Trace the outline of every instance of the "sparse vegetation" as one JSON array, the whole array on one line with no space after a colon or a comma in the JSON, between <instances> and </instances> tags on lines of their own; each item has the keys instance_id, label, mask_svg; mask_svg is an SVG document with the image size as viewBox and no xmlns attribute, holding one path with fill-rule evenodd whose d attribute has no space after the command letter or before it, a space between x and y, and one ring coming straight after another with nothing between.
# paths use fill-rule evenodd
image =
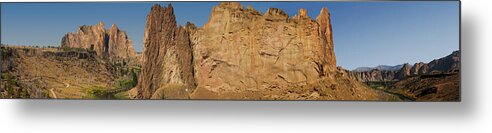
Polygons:
<instances>
[{"instance_id":1,"label":"sparse vegetation","mask_svg":"<svg viewBox=\"0 0 492 133\"><path fill-rule=\"evenodd\" d=\"M85 51L87 50L83 48L79 48L65 47L61 47L60 49L63 51Z\"/></svg>"},{"instance_id":2,"label":"sparse vegetation","mask_svg":"<svg viewBox=\"0 0 492 133\"><path fill-rule=\"evenodd\" d=\"M2 74L2 84L4 85L0 85L4 87L1 93L0 98L29 98L30 96L26 88L21 88L18 81L9 73L4 73L6 74Z\"/></svg>"},{"instance_id":3,"label":"sparse vegetation","mask_svg":"<svg viewBox=\"0 0 492 133\"><path fill-rule=\"evenodd\" d=\"M86 93L87 98L96 99L128 99L128 98L125 94L125 92L134 87L138 84L138 76L137 72L138 70L131 69L128 77L117 80L115 85L114 88L110 88L99 86L95 86L87 90Z\"/></svg>"},{"instance_id":4,"label":"sparse vegetation","mask_svg":"<svg viewBox=\"0 0 492 133\"><path fill-rule=\"evenodd\" d=\"M365 82L365 84L372 88L376 90L380 90L385 92L386 93L390 94L394 96L391 100L390 98L389 101L402 101L400 100L407 101L414 101L415 99L411 97L405 95L400 92L396 92L395 90L391 90L392 87L393 89L393 85L398 81L381 81L379 82L375 81L371 81L369 82ZM396 99L397 98L399 99Z\"/></svg>"},{"instance_id":5,"label":"sparse vegetation","mask_svg":"<svg viewBox=\"0 0 492 133\"><path fill-rule=\"evenodd\" d=\"M380 90L384 90L389 88L395 83L397 82L395 81L383 81L379 82L373 81L371 82L370 80L369 82L365 82L365 84L374 89Z\"/></svg>"},{"instance_id":6,"label":"sparse vegetation","mask_svg":"<svg viewBox=\"0 0 492 133\"><path fill-rule=\"evenodd\" d=\"M107 97L106 88L101 86L95 86L87 90L86 91L86 97L92 99L105 99L103 98Z\"/></svg>"}]
</instances>

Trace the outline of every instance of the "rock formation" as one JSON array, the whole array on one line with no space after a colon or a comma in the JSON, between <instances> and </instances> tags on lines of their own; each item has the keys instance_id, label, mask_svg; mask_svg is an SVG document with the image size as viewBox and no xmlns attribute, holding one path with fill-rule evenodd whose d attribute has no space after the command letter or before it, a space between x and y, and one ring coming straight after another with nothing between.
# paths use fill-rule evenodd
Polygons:
<instances>
[{"instance_id":1,"label":"rock formation","mask_svg":"<svg viewBox=\"0 0 492 133\"><path fill-rule=\"evenodd\" d=\"M374 67L359 67L351 71L356 72L365 72L370 71L374 69L377 69L381 71L393 71L400 70L403 66L403 64L398 65L393 66L385 65L381 65Z\"/></svg>"},{"instance_id":2,"label":"rock formation","mask_svg":"<svg viewBox=\"0 0 492 133\"><path fill-rule=\"evenodd\" d=\"M403 67L397 72L395 77L398 79L403 79L408 76L410 76L410 71L412 66L408 63L405 63Z\"/></svg>"},{"instance_id":3,"label":"rock formation","mask_svg":"<svg viewBox=\"0 0 492 133\"><path fill-rule=\"evenodd\" d=\"M144 39L144 47L142 69L138 87L138 98L190 99L239 99L243 100L252 99L284 99L299 100L303 99L346 100L375 100L381 98L375 91L350 78L336 67L331 27L328 10L324 7L315 21L307 15L307 10L301 9L298 14L291 18L283 10L272 8L262 14L249 6L245 8L237 2L224 2L219 5L213 7L209 20L203 27L197 27L190 23L183 27L177 27L172 5L164 8L158 5L154 5L147 17Z\"/></svg>"},{"instance_id":4,"label":"rock formation","mask_svg":"<svg viewBox=\"0 0 492 133\"><path fill-rule=\"evenodd\" d=\"M460 55L459 51L454 51L454 52L447 56L442 58L436 59L428 63L424 63L422 62L416 63L412 66L409 69L404 67L405 69L400 70L400 73L405 75L405 76L398 79L402 79L405 77L419 75L437 74L442 73L455 73L459 72L460 62Z\"/></svg>"},{"instance_id":5,"label":"rock formation","mask_svg":"<svg viewBox=\"0 0 492 133\"><path fill-rule=\"evenodd\" d=\"M351 77L356 80L364 82L371 81L385 81L402 80L410 76L423 75L435 74L444 73L455 73L459 72L460 58L459 51L454 51L453 53L445 57L438 59L436 59L428 63L419 62L414 64L413 66L407 63L402 66L399 70L379 70L379 67L373 68L369 71L365 71L366 68L359 68L349 72Z\"/></svg>"},{"instance_id":6,"label":"rock formation","mask_svg":"<svg viewBox=\"0 0 492 133\"><path fill-rule=\"evenodd\" d=\"M424 66L427 70L420 70L418 71L423 71L423 73L445 72L459 72L460 66L460 51L454 51L453 53L445 57L438 59L432 61L427 64L426 63L426 67Z\"/></svg>"},{"instance_id":7,"label":"rock formation","mask_svg":"<svg viewBox=\"0 0 492 133\"><path fill-rule=\"evenodd\" d=\"M396 71L382 70L377 69L373 69L369 71L359 72L349 72L350 77L351 77L357 80L358 81L364 82L373 81L391 81L395 80Z\"/></svg>"},{"instance_id":8,"label":"rock formation","mask_svg":"<svg viewBox=\"0 0 492 133\"><path fill-rule=\"evenodd\" d=\"M113 57L118 57L123 58L134 57L135 55L135 50L134 50L132 41L129 39L126 33L127 32L122 31L118 28L116 24L113 24L110 29L105 32L107 32L108 40L108 56Z\"/></svg>"},{"instance_id":9,"label":"rock formation","mask_svg":"<svg viewBox=\"0 0 492 133\"><path fill-rule=\"evenodd\" d=\"M142 60L142 71L140 76L138 88L139 88L137 97L147 99L152 97L157 98L159 96L153 96L154 92L162 88L163 89L172 84L173 88L177 88L188 92L194 89L193 66L192 64L193 60L191 47L187 30L185 28L177 26L173 8L170 4L166 9L158 5L154 5L147 17L144 35L144 48ZM186 97L165 97L168 98L188 98Z\"/></svg>"},{"instance_id":10,"label":"rock formation","mask_svg":"<svg viewBox=\"0 0 492 133\"><path fill-rule=\"evenodd\" d=\"M79 48L88 49L96 51L97 55L104 58L130 58L135 56L135 53L132 42L128 37L124 31L119 30L117 26L114 23L109 30L105 30L103 22L99 22L97 25L91 26L84 25L79 27L76 33L68 33L62 38L61 43L61 47Z\"/></svg>"},{"instance_id":11,"label":"rock formation","mask_svg":"<svg viewBox=\"0 0 492 133\"><path fill-rule=\"evenodd\" d=\"M229 3L225 2L217 6L213 7L210 19L203 28L200 28L192 34L192 42L194 46L194 52L196 76L196 80L198 87L216 92L223 92L227 91L232 92L240 90L265 90L273 86L285 87L289 85L305 84L317 81L320 76L326 75L328 71L336 69L336 63L334 55L329 14L326 8L322 9L316 21L309 18L305 9L299 10L299 14L290 19L286 13L279 9L271 8L264 14L260 14L252 8L247 9L243 9L241 4L235 2Z\"/></svg>"}]
</instances>

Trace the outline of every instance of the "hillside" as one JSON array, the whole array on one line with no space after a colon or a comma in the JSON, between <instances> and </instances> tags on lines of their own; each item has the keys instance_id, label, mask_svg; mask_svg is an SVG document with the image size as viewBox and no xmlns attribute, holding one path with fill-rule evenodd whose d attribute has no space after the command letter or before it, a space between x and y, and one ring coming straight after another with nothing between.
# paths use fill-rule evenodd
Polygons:
<instances>
[{"instance_id":1,"label":"hillside","mask_svg":"<svg viewBox=\"0 0 492 133\"><path fill-rule=\"evenodd\" d=\"M126 61L119 61L109 62L97 56L96 52L82 49L50 48L42 48L19 46L2 46L2 80L1 85L3 89L0 96L3 98L68 98L72 99L91 98L95 98L88 93L95 89L109 89L115 87L118 81L123 81L130 80L129 74L134 69L130 66L126 65Z\"/></svg>"}]
</instances>

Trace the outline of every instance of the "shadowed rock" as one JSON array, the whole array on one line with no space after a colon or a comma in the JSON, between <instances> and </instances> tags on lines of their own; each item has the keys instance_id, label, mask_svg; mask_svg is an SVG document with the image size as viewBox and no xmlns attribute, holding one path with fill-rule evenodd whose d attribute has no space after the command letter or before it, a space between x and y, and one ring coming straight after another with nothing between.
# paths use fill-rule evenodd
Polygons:
<instances>
[{"instance_id":1,"label":"shadowed rock","mask_svg":"<svg viewBox=\"0 0 492 133\"><path fill-rule=\"evenodd\" d=\"M177 26L172 5L169 4L166 8L156 4L152 8L150 12L147 16L147 20L144 34L144 47L142 65L142 70L138 86L138 98L142 98L147 99L152 97L156 98L159 96L152 96L158 88L159 90L166 91L168 84L174 84L180 86L186 92L190 92L195 87L194 83L192 63L192 53L189 39L188 32L185 28Z\"/></svg>"}]
</instances>

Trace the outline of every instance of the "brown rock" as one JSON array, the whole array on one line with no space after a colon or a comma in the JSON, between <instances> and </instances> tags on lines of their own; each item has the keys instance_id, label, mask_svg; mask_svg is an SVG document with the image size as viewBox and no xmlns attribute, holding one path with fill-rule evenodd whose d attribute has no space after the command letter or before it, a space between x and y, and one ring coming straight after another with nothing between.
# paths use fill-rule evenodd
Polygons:
<instances>
[{"instance_id":1,"label":"brown rock","mask_svg":"<svg viewBox=\"0 0 492 133\"><path fill-rule=\"evenodd\" d=\"M411 67L413 66L409 65L411 64L405 63L403 67L397 72L396 78L399 79L403 79L407 77L408 76L410 76Z\"/></svg>"},{"instance_id":2,"label":"brown rock","mask_svg":"<svg viewBox=\"0 0 492 133\"><path fill-rule=\"evenodd\" d=\"M320 12L319 16L316 19L316 20L320 26L319 34L322 36L325 46L323 53L325 61L330 68L332 68L336 67L336 57L334 51L333 35L332 31L332 27L330 19L330 13L329 13L327 8L324 7Z\"/></svg>"},{"instance_id":3,"label":"brown rock","mask_svg":"<svg viewBox=\"0 0 492 133\"><path fill-rule=\"evenodd\" d=\"M341 72L336 67L328 11L322 11L317 21L310 19L290 19L284 11L271 7L266 13L262 14L250 7L243 10L243 6L236 2L225 2L213 7L209 20L203 27L197 27L190 23L184 28L177 26L172 6L163 8L158 5L153 6L147 18L144 40L144 50L142 60L142 70L139 81L137 98L192 99L239 99L244 100L261 99L271 100L275 99L292 100L308 99L313 100L354 100L358 99L375 100L379 99L378 94L373 90L360 83L349 78L346 73Z\"/></svg>"},{"instance_id":4,"label":"brown rock","mask_svg":"<svg viewBox=\"0 0 492 133\"><path fill-rule=\"evenodd\" d=\"M291 20L287 21L288 15L284 12L275 8L271 8L263 15L253 13L254 9L243 10L237 3L229 3L216 6L212 9L209 22L202 28L198 28L191 36L193 45L195 76L198 89L206 89L213 92L223 93L232 92L240 92L249 90L256 91L266 90L273 86L277 86L283 88L294 85L301 85L316 82L322 76L327 75L328 70L336 70L336 64L332 45L332 40L327 35L331 36L331 28L329 22L329 15L327 11L322 11L317 21L309 19L303 20ZM299 16L303 16L304 10Z\"/></svg>"},{"instance_id":5,"label":"brown rock","mask_svg":"<svg viewBox=\"0 0 492 133\"><path fill-rule=\"evenodd\" d=\"M288 14L281 10L276 8L269 8L267 12L263 15L263 18L267 21L287 21L289 16L288 15Z\"/></svg>"},{"instance_id":6,"label":"brown rock","mask_svg":"<svg viewBox=\"0 0 492 133\"><path fill-rule=\"evenodd\" d=\"M130 58L135 56L135 52L133 46L132 41L127 37L126 32L119 30L116 25L112 25L112 27L108 30L104 29L104 23L100 21L97 25L91 26L84 25L79 27L76 33L67 33L62 39L61 43L61 47L79 48L88 49L96 51L97 55L104 58L115 58L113 57L122 58Z\"/></svg>"},{"instance_id":7,"label":"brown rock","mask_svg":"<svg viewBox=\"0 0 492 133\"><path fill-rule=\"evenodd\" d=\"M427 72L422 70L425 70L420 68L424 68L428 66L424 63L422 62L420 62L418 63L415 63L412 67L410 71L410 75L420 75L425 73Z\"/></svg>"},{"instance_id":8,"label":"brown rock","mask_svg":"<svg viewBox=\"0 0 492 133\"><path fill-rule=\"evenodd\" d=\"M182 27L177 27L172 5L164 8L156 4L152 8L150 12L147 16L147 19L144 36L144 49L142 63L142 70L137 88L138 88L138 93L137 97L148 99L159 89L159 92L166 92L166 89L174 89L179 88L184 89L184 92L189 92L195 87L194 83L192 63L192 52L187 30ZM180 87L176 87L166 88L170 84L174 84L171 86L182 86ZM154 96L155 99L160 96Z\"/></svg>"},{"instance_id":9,"label":"brown rock","mask_svg":"<svg viewBox=\"0 0 492 133\"><path fill-rule=\"evenodd\" d=\"M135 57L135 52L134 50L132 41L129 39L126 33L126 32L120 30L116 25L117 24L113 24L110 29L106 31L107 34L109 38L108 39L108 55L114 57L126 58L131 57Z\"/></svg>"},{"instance_id":10,"label":"brown rock","mask_svg":"<svg viewBox=\"0 0 492 133\"><path fill-rule=\"evenodd\" d=\"M301 19L311 19L307 14L307 10L306 9L302 9L302 8L298 10L298 14L292 18L300 20Z\"/></svg>"},{"instance_id":11,"label":"brown rock","mask_svg":"<svg viewBox=\"0 0 492 133\"><path fill-rule=\"evenodd\" d=\"M362 82L375 81L391 81L396 80L395 77L396 71L383 70L373 69L371 71L357 72L353 71L349 72L349 76L352 78Z\"/></svg>"},{"instance_id":12,"label":"brown rock","mask_svg":"<svg viewBox=\"0 0 492 133\"><path fill-rule=\"evenodd\" d=\"M459 51L454 51L453 53L447 56L442 58L436 59L428 63L424 63L422 62L416 63L412 66L407 63L399 70L386 70L382 71L375 69L371 69L370 71L366 71L362 67L361 70L355 70L349 72L350 77L358 81L366 82L369 81L381 81L402 80L407 78L410 76L423 75L442 74L440 73L454 74L459 72L460 68L460 62Z\"/></svg>"}]
</instances>

